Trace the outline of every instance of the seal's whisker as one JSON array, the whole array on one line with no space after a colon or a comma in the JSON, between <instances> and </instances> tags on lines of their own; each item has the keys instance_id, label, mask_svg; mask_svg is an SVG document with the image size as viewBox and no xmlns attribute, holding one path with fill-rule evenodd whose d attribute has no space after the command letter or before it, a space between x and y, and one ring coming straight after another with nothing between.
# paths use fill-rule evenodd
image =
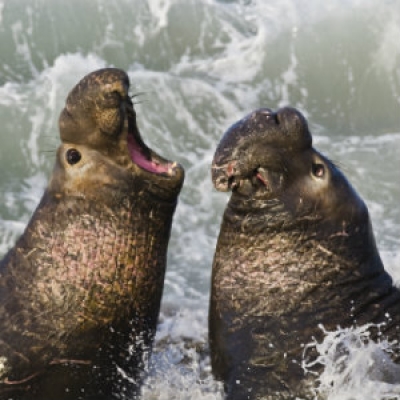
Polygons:
<instances>
[{"instance_id":1,"label":"seal's whisker","mask_svg":"<svg viewBox=\"0 0 400 400\"><path fill-rule=\"evenodd\" d=\"M135 98L139 96L145 95L149 92L137 92L129 96L131 99Z\"/></svg>"},{"instance_id":2,"label":"seal's whisker","mask_svg":"<svg viewBox=\"0 0 400 400\"><path fill-rule=\"evenodd\" d=\"M47 139L49 139L55 141L60 142L59 138L56 137L52 135L43 135L40 137Z\"/></svg>"},{"instance_id":3,"label":"seal's whisker","mask_svg":"<svg viewBox=\"0 0 400 400\"><path fill-rule=\"evenodd\" d=\"M348 165L344 164L346 163L336 161L331 159L328 160L335 166L333 167L335 167L339 169L344 172L348 172L349 170Z\"/></svg>"},{"instance_id":4,"label":"seal's whisker","mask_svg":"<svg viewBox=\"0 0 400 400\"><path fill-rule=\"evenodd\" d=\"M39 150L39 153L45 153L50 154L48 153L55 154L56 154L57 150L56 148L51 148L53 149L45 149Z\"/></svg>"},{"instance_id":5,"label":"seal's whisker","mask_svg":"<svg viewBox=\"0 0 400 400\"><path fill-rule=\"evenodd\" d=\"M145 99L147 100L137 101L133 102L133 105L138 105L146 103L149 103L149 100Z\"/></svg>"}]
</instances>

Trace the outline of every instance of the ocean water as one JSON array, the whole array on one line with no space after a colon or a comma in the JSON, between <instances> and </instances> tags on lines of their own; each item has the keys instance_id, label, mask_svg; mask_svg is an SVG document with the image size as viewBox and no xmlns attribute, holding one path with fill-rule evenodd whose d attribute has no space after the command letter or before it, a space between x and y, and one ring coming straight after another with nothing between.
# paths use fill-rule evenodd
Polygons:
<instances>
[{"instance_id":1,"label":"ocean water","mask_svg":"<svg viewBox=\"0 0 400 400\"><path fill-rule=\"evenodd\" d=\"M291 105L299 108L308 118L317 148L339 164L368 205L379 249L387 270L400 283L400 0L175 0L0 0L0 255L4 254L22 232L41 196L52 168L58 141L57 119L69 90L88 72L108 65L126 69L132 82L132 93L141 93L136 107L139 127L146 142L171 159L179 160L186 169L186 179L174 220L161 315L149 377L143 391L143 399L222 399L221 386L212 379L207 352L207 311L212 260L222 214L229 195L213 190L210 177L210 165L215 147L223 133L230 125L255 108ZM384 384L367 367L399 345L383 340L377 344L369 341L365 326L356 329L327 332L323 343L310 343L319 350L319 360L326 368L315 391L331 400L400 399L400 384ZM347 348L348 359L338 361L334 354L339 342Z\"/></svg>"}]
</instances>

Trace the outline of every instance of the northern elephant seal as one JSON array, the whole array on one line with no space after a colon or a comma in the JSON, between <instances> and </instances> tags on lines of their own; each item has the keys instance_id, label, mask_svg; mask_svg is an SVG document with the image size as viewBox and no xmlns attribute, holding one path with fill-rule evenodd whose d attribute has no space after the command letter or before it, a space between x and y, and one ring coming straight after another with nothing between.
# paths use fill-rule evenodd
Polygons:
<instances>
[{"instance_id":1,"label":"northern elephant seal","mask_svg":"<svg viewBox=\"0 0 400 400\"><path fill-rule=\"evenodd\" d=\"M209 321L209 333L213 372L216 377L224 381L228 399L279 399L312 398L313 374L305 375L302 365L304 345L323 335L320 325L329 330L372 322L377 323L386 322L381 327L382 335L395 340L399 339L400 305L400 293L385 270L376 247L367 208L345 177L333 163L313 148L311 135L305 117L297 110L287 107L274 112L269 109L256 110L229 128L222 138L216 150L212 166L212 177L215 187L222 191L232 190L232 194L224 214L213 265ZM400 356L393 353L394 360Z\"/></svg>"},{"instance_id":2,"label":"northern elephant seal","mask_svg":"<svg viewBox=\"0 0 400 400\"><path fill-rule=\"evenodd\" d=\"M179 164L165 160L145 145L138 130L135 111L129 93L129 80L126 73L119 69L107 68L88 74L70 91L59 119L61 144L57 152L54 170L46 190L24 233L0 264L0 399L100 399L121 398L138 390L145 358L154 336L163 288L167 249L173 216L184 177L183 169Z\"/></svg>"}]
</instances>

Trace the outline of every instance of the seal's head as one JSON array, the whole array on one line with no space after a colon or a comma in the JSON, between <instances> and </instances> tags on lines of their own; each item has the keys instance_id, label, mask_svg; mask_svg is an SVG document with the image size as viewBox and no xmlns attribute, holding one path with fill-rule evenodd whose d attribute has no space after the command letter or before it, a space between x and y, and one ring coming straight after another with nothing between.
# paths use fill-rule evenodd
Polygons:
<instances>
[{"instance_id":1,"label":"seal's head","mask_svg":"<svg viewBox=\"0 0 400 400\"><path fill-rule=\"evenodd\" d=\"M225 133L216 150L212 166L212 179L217 190L224 191L231 190L242 198L246 197L255 201L279 200L295 218L304 215L312 216L345 223L351 221L355 224L366 217L367 211L363 202L334 163L312 147L312 139L306 119L300 112L293 108L287 107L274 112L267 108L256 110L235 124Z\"/></svg>"},{"instance_id":2,"label":"seal's head","mask_svg":"<svg viewBox=\"0 0 400 400\"><path fill-rule=\"evenodd\" d=\"M133 180L140 183L147 190L165 200L175 201L183 182L184 172L182 167L175 162L168 161L146 146L139 132L136 121L136 115L129 92L129 78L123 70L112 68L106 68L94 72L84 77L69 94L59 119L60 137L63 143L58 152L58 173L54 175L52 184L54 190L58 190L61 185L64 192L79 192L86 195L93 191L92 185L110 185ZM113 173L108 172L111 165ZM125 179L130 174L132 179ZM105 174L104 167L108 170Z\"/></svg>"}]
</instances>

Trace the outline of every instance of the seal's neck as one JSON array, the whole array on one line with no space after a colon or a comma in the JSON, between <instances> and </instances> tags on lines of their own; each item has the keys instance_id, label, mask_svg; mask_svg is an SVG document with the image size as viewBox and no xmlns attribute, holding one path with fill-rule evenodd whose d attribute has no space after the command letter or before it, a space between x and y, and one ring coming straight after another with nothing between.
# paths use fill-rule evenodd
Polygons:
<instances>
[{"instance_id":1,"label":"seal's neck","mask_svg":"<svg viewBox=\"0 0 400 400\"><path fill-rule=\"evenodd\" d=\"M217 254L221 254L226 263L236 263L239 259L243 271L263 270L271 272L275 268L278 275L282 264L287 266L296 281L300 276L297 271L301 270L303 278L307 275L308 281L316 284L325 280L341 285L358 280L372 279L385 272L377 250L368 215L364 215L364 220L345 221L325 218L316 212L295 214L278 199L263 200L246 197L233 193L225 211L217 246ZM229 261L226 253L233 253ZM324 277L332 273L334 277ZM320 270L319 274L315 274L315 270Z\"/></svg>"},{"instance_id":2,"label":"seal's neck","mask_svg":"<svg viewBox=\"0 0 400 400\"><path fill-rule=\"evenodd\" d=\"M252 197L244 196L238 193L233 193L225 211L223 222L224 227L227 227L231 231L243 234L249 237L261 235L274 235L283 231L292 230L305 230L301 228L304 224L308 225L320 220L320 216L316 214L303 216L295 215L289 210L281 200L277 198L269 199L260 199Z\"/></svg>"},{"instance_id":3,"label":"seal's neck","mask_svg":"<svg viewBox=\"0 0 400 400\"><path fill-rule=\"evenodd\" d=\"M62 308L67 295L71 314L66 313L62 320L69 320L68 324L79 324L80 320L73 314L78 307L86 319L113 323L133 315L144 315L153 321L157 318L163 286L167 249L173 213L175 208L173 204L154 203L146 196L114 197L110 196L102 202L96 202L83 198L66 198L57 199L46 192L29 225L23 238L24 248L16 252L20 257L27 257L31 249L35 249L35 257L29 256L29 280L33 275L37 286L41 285L52 293L50 300L54 309L56 304ZM39 305L43 301L39 292L35 300Z\"/></svg>"}]
</instances>

